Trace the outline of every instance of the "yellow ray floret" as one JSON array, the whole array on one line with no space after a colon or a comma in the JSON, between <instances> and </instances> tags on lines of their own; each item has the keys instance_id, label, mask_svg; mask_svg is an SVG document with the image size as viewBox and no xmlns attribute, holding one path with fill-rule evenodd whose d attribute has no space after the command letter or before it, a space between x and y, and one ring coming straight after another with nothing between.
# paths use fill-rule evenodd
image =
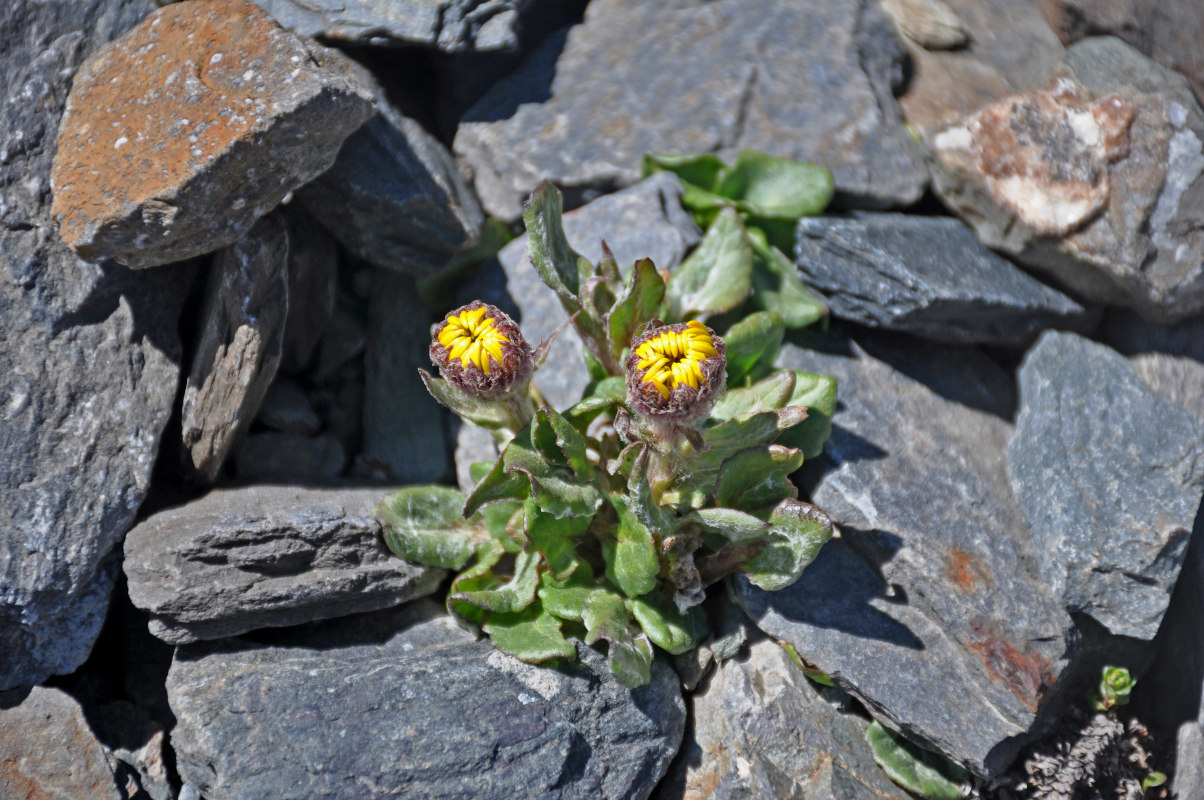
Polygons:
<instances>
[{"instance_id":1,"label":"yellow ray floret","mask_svg":"<svg viewBox=\"0 0 1204 800\"><path fill-rule=\"evenodd\" d=\"M485 374L489 374L491 369L491 359L501 365L504 356L502 345L511 341L496 328L494 319L485 317L487 308L481 307L474 310L467 310L448 316L445 325L437 337L439 343L448 349L448 361L459 358L464 369L474 365Z\"/></svg>"},{"instance_id":2,"label":"yellow ray floret","mask_svg":"<svg viewBox=\"0 0 1204 800\"><path fill-rule=\"evenodd\" d=\"M652 384L664 399L668 399L673 388L681 384L696 390L706 381L700 365L708 358L719 356L712 337L705 325L692 320L682 332L665 332L639 345L635 351L640 360L637 367L645 371L642 380Z\"/></svg>"}]
</instances>

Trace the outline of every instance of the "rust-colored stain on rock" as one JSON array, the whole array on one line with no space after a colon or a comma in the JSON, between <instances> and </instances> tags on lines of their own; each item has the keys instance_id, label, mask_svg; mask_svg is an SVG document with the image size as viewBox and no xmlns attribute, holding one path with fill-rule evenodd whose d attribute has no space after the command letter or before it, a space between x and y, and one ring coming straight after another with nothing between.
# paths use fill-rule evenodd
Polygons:
<instances>
[{"instance_id":1,"label":"rust-colored stain on rock","mask_svg":"<svg viewBox=\"0 0 1204 800\"><path fill-rule=\"evenodd\" d=\"M986 571L978 561L970 554L956 547L950 552L946 566L946 574L955 585L966 591L972 591L978 588L990 585L991 581Z\"/></svg>"},{"instance_id":2,"label":"rust-colored stain on rock","mask_svg":"<svg viewBox=\"0 0 1204 800\"><path fill-rule=\"evenodd\" d=\"M967 643L968 647L978 655L992 679L1003 683L1026 707L1035 712L1046 691L1057 680L1046 657L1027 649L1021 650L989 627L980 623L970 623L976 640Z\"/></svg>"}]
</instances>

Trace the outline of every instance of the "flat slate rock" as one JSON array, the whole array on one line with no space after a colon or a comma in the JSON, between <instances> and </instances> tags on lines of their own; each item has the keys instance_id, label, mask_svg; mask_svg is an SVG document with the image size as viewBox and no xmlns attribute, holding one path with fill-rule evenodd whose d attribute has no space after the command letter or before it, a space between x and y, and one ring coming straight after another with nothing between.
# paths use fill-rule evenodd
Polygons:
<instances>
[{"instance_id":1,"label":"flat slate rock","mask_svg":"<svg viewBox=\"0 0 1204 800\"><path fill-rule=\"evenodd\" d=\"M1016 497L1032 531L1042 580L1069 610L1089 615L1114 634L1145 640L1154 639L1179 573L1204 491L1204 421L1158 396L1140 380L1125 358L1111 349L1073 334L1047 332L1029 352L1019 370L1020 405L1015 434L1008 446L1008 470Z\"/></svg>"},{"instance_id":2,"label":"flat slate rock","mask_svg":"<svg viewBox=\"0 0 1204 800\"><path fill-rule=\"evenodd\" d=\"M344 0L333 2L329 0L255 0L258 4L284 26L301 34L361 43L387 45L425 45L447 52L512 50L519 46L519 38L525 17L548 13L553 3L542 0Z\"/></svg>"},{"instance_id":3,"label":"flat slate rock","mask_svg":"<svg viewBox=\"0 0 1204 800\"><path fill-rule=\"evenodd\" d=\"M663 661L654 662L651 684L634 691L615 684L600 653L581 645L578 663L558 669L526 665L457 627L434 603L422 603L303 628L179 649L166 684L178 723L172 735L180 776L207 798L296 796L323 800L398 797L515 800L522 798L646 798L667 768L681 738L686 717L675 674Z\"/></svg>"},{"instance_id":4,"label":"flat slate rock","mask_svg":"<svg viewBox=\"0 0 1204 800\"><path fill-rule=\"evenodd\" d=\"M442 570L414 566L391 556L383 544L380 526L371 509L387 495L388 489L307 489L279 486L255 486L242 489L217 489L198 500L151 516L132 530L126 539L124 567L133 604L151 615L150 631L171 645L227 637L266 627L280 627L390 607L433 592L445 574Z\"/></svg>"},{"instance_id":5,"label":"flat slate rock","mask_svg":"<svg viewBox=\"0 0 1204 800\"><path fill-rule=\"evenodd\" d=\"M0 170L0 325L4 342L0 349L0 582L0 691L39 684L51 675L71 673L86 659L105 617L117 569L109 557L132 522L145 494L179 381L178 315L193 269L179 267L136 274L113 264L95 265L80 260L53 233L49 176L59 121L74 72L89 54L151 13L153 4L136 0L57 0L46 3L0 3Z\"/></svg>"},{"instance_id":6,"label":"flat slate rock","mask_svg":"<svg viewBox=\"0 0 1204 800\"><path fill-rule=\"evenodd\" d=\"M796 240L796 261L809 286L823 293L833 316L873 327L899 331L942 342L1024 346L1043 329L1073 327L1083 324L1086 310L1063 294L1039 282L1007 260L984 247L965 224L955 219L894 214L861 214L851 218L817 217L800 219Z\"/></svg>"},{"instance_id":7,"label":"flat slate rock","mask_svg":"<svg viewBox=\"0 0 1204 800\"><path fill-rule=\"evenodd\" d=\"M849 709L850 698L838 690L811 684L780 644L763 638L749 646L747 656L730 659L717 666L704 688L691 697L693 728L656 795L656 800L741 800L745 798L875 798L879 800L907 800L912 796L891 782L874 760L864 736L868 721Z\"/></svg>"},{"instance_id":8,"label":"flat slate rock","mask_svg":"<svg viewBox=\"0 0 1204 800\"><path fill-rule=\"evenodd\" d=\"M500 81L463 117L453 149L473 167L478 193L487 212L507 221L519 218L521 202L545 177L582 199L638 181L641 159L647 152L714 152L730 162L744 148L817 163L830 168L844 201L872 208L907 206L919 199L928 181L920 151L904 131L891 89L902 77L903 52L884 13L870 0L799 3L782 0L751 4L737 0L683 0L649 3L638 0L593 0L582 24L547 40L518 70Z\"/></svg>"},{"instance_id":9,"label":"flat slate rock","mask_svg":"<svg viewBox=\"0 0 1204 800\"><path fill-rule=\"evenodd\" d=\"M1098 333L1102 341L1128 358L1138 376L1161 397L1200 417L1204 417L1204 319L1190 319L1173 326L1161 326L1149 323L1128 312L1110 311L1104 318Z\"/></svg>"},{"instance_id":10,"label":"flat slate rock","mask_svg":"<svg viewBox=\"0 0 1204 800\"><path fill-rule=\"evenodd\" d=\"M200 335L184 390L181 421L186 467L200 482L213 483L226 459L258 413L259 407L275 376L281 360L288 307L288 231L281 215L276 213L259 221L241 240L217 253L210 267L204 302L200 315Z\"/></svg>"},{"instance_id":11,"label":"flat slate rock","mask_svg":"<svg viewBox=\"0 0 1204 800\"><path fill-rule=\"evenodd\" d=\"M840 385L840 404L825 452L807 473L813 501L830 515L842 535L827 544L795 585L772 594L741 581L740 591L746 611L764 632L787 643L880 716L918 741L987 777L999 774L1056 713L1055 697L1071 663L1068 640L1073 622L1038 577L1030 536L1007 483L1006 460L1013 392L1009 375L975 349L950 347L943 352L865 333L855 342L836 334L822 341L825 351L786 346L778 360L784 366L835 375Z\"/></svg>"},{"instance_id":12,"label":"flat slate rock","mask_svg":"<svg viewBox=\"0 0 1204 800\"><path fill-rule=\"evenodd\" d=\"M56 688L35 687L19 705L0 709L0 797L33 800L78 800L84 798L99 800L120 800L126 796L119 789L106 757L105 750L92 731L79 703L68 694Z\"/></svg>"},{"instance_id":13,"label":"flat slate rock","mask_svg":"<svg viewBox=\"0 0 1204 800\"><path fill-rule=\"evenodd\" d=\"M310 362L334 310L338 287L339 254L336 239L296 204L290 204L285 210L290 245L287 270L289 300L280 370L287 374L300 374Z\"/></svg>"},{"instance_id":14,"label":"flat slate rock","mask_svg":"<svg viewBox=\"0 0 1204 800\"><path fill-rule=\"evenodd\" d=\"M240 483L270 483L300 485L318 485L334 483L347 464L345 449L337 437L327 434L317 436L271 431L248 434L239 444L234 453L234 470L236 478Z\"/></svg>"},{"instance_id":15,"label":"flat slate rock","mask_svg":"<svg viewBox=\"0 0 1204 800\"><path fill-rule=\"evenodd\" d=\"M290 192L330 168L344 139L372 115L372 97L340 53L304 41L282 28L249 0L210 0L166 5L125 36L96 53L79 72L67 102L51 177L54 194L53 212L65 242L87 259L113 258L132 267L148 267L194 257L232 244Z\"/></svg>"}]
</instances>

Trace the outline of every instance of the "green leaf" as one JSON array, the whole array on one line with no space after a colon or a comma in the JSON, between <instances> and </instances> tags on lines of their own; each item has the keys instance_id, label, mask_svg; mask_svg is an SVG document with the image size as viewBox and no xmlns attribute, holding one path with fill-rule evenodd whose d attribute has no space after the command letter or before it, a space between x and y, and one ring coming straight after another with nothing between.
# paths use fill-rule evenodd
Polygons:
<instances>
[{"instance_id":1,"label":"green leaf","mask_svg":"<svg viewBox=\"0 0 1204 800\"><path fill-rule=\"evenodd\" d=\"M492 588L479 590L457 591L449 596L449 600L465 603L493 612L510 613L521 611L533 602L539 579L538 567L540 559L537 553L523 551L515 557L513 576L505 583Z\"/></svg>"},{"instance_id":2,"label":"green leaf","mask_svg":"<svg viewBox=\"0 0 1204 800\"><path fill-rule=\"evenodd\" d=\"M780 590L794 583L833 534L832 523L825 513L811 504L793 499L787 499L780 502L770 515L770 543L741 567L753 584L768 591Z\"/></svg>"},{"instance_id":3,"label":"green leaf","mask_svg":"<svg viewBox=\"0 0 1204 800\"><path fill-rule=\"evenodd\" d=\"M471 517L486 504L502 500L524 500L530 493L530 481L525 473L514 471L518 465L528 468L534 466L539 457L532 448L530 437L530 428L523 430L509 443L487 474L477 483L464 504L464 514Z\"/></svg>"},{"instance_id":4,"label":"green leaf","mask_svg":"<svg viewBox=\"0 0 1204 800\"><path fill-rule=\"evenodd\" d=\"M727 369L727 381L729 386L738 386L748 376L757 379L772 371L772 364L781 345L785 331L781 316L777 312L761 312L751 314L731 327L723 337L726 347Z\"/></svg>"},{"instance_id":5,"label":"green leaf","mask_svg":"<svg viewBox=\"0 0 1204 800\"><path fill-rule=\"evenodd\" d=\"M611 493L607 496L619 517L614 540L603 543L607 577L629 597L637 597L655 588L659 565L656 544L650 531L638 518L629 499L623 494Z\"/></svg>"},{"instance_id":6,"label":"green leaf","mask_svg":"<svg viewBox=\"0 0 1204 800\"><path fill-rule=\"evenodd\" d=\"M582 561L578 567L566 581L556 581L545 575L536 593L548 612L563 619L580 621L586 604L593 592L599 588L592 569L587 562Z\"/></svg>"},{"instance_id":7,"label":"green leaf","mask_svg":"<svg viewBox=\"0 0 1204 800\"><path fill-rule=\"evenodd\" d=\"M718 507L701 509L691 513L687 519L697 524L705 532L719 535L728 541L739 543L759 540L769 533L770 527L767 522L750 514L735 509Z\"/></svg>"},{"instance_id":8,"label":"green leaf","mask_svg":"<svg viewBox=\"0 0 1204 800\"><path fill-rule=\"evenodd\" d=\"M559 190L549 182L543 181L524 204L523 218L528 235L528 250L531 261L544 283L556 292L567 313L572 314L582 309L577 297L581 284L581 274L585 269L581 262L589 262L570 246L564 233L562 221L563 207L563 198ZM592 272L592 264L587 271Z\"/></svg>"},{"instance_id":9,"label":"green leaf","mask_svg":"<svg viewBox=\"0 0 1204 800\"><path fill-rule=\"evenodd\" d=\"M691 607L684 615L672 601L659 592L653 592L628 601L628 605L637 622L655 645L675 656L696 648L710 634L705 614L699 606Z\"/></svg>"},{"instance_id":10,"label":"green leaf","mask_svg":"<svg viewBox=\"0 0 1204 800\"><path fill-rule=\"evenodd\" d=\"M628 494L631 500L631 507L637 518L654 533L665 536L675 527L676 520L672 511L659 505L652 493L647 474L647 470L650 454L646 447L636 449L637 456L630 470L628 482Z\"/></svg>"},{"instance_id":11,"label":"green leaf","mask_svg":"<svg viewBox=\"0 0 1204 800\"><path fill-rule=\"evenodd\" d=\"M620 684L633 688L649 683L652 654L651 643L644 633L634 631L629 614L621 597L611 591L597 590L590 597L583 610L582 618L587 630L586 644L591 644L604 639L609 642L608 659L612 672Z\"/></svg>"},{"instance_id":12,"label":"green leaf","mask_svg":"<svg viewBox=\"0 0 1204 800\"><path fill-rule=\"evenodd\" d=\"M666 287L665 282L651 260L646 258L636 262L629 276L624 291L607 316L607 328L613 353L617 359L629 345L636 331L646 322L654 317L664 298Z\"/></svg>"},{"instance_id":13,"label":"green leaf","mask_svg":"<svg viewBox=\"0 0 1204 800\"><path fill-rule=\"evenodd\" d=\"M741 451L730 458L721 466L715 489L716 504L754 512L759 509L776 506L783 499L797 497L797 489L787 478L801 466L805 458L800 450L775 445L760 446Z\"/></svg>"},{"instance_id":14,"label":"green leaf","mask_svg":"<svg viewBox=\"0 0 1204 800\"><path fill-rule=\"evenodd\" d=\"M808 410L807 419L783 432L777 440L779 444L801 450L807 459L819 456L831 432L832 417L836 410L837 396L837 380L831 376L794 370L795 385L787 406L803 407Z\"/></svg>"},{"instance_id":15,"label":"green leaf","mask_svg":"<svg viewBox=\"0 0 1204 800\"><path fill-rule=\"evenodd\" d=\"M511 521L524 504L515 500L507 500L493 503L484 507L474 519L478 518L482 521L492 538L500 542L508 553L518 553L526 543L522 518L515 520L515 524L511 526Z\"/></svg>"},{"instance_id":16,"label":"green leaf","mask_svg":"<svg viewBox=\"0 0 1204 800\"><path fill-rule=\"evenodd\" d=\"M482 627L490 636L495 646L529 663L539 663L558 658L573 659L576 655L576 647L561 634L561 622L545 610L538 601L518 613L493 613Z\"/></svg>"},{"instance_id":17,"label":"green leaf","mask_svg":"<svg viewBox=\"0 0 1204 800\"><path fill-rule=\"evenodd\" d=\"M556 475L546 475L533 480L535 486L534 499L540 510L559 518L571 516L592 517L604 501L602 492L593 485L582 483Z\"/></svg>"},{"instance_id":18,"label":"green leaf","mask_svg":"<svg viewBox=\"0 0 1204 800\"><path fill-rule=\"evenodd\" d=\"M486 612L477 606L455 600L455 594L459 592L483 591L492 589L502 585L504 581L492 573L493 567L497 565L506 551L502 543L496 540L489 540L478 550L476 562L453 579L446 602L447 609L454 617L472 627L478 626L484 618Z\"/></svg>"},{"instance_id":19,"label":"green leaf","mask_svg":"<svg viewBox=\"0 0 1204 800\"><path fill-rule=\"evenodd\" d=\"M728 389L717 401L711 413L711 418L718 420L728 420L742 414L779 409L787 405L794 392L796 378L792 370L780 370L749 386Z\"/></svg>"},{"instance_id":20,"label":"green leaf","mask_svg":"<svg viewBox=\"0 0 1204 800\"><path fill-rule=\"evenodd\" d=\"M587 530L592 520L589 516L557 518L540 511L533 500L528 499L524 505L525 527L530 548L542 554L547 566L547 575L555 581L565 581L584 563L578 559L575 538Z\"/></svg>"},{"instance_id":21,"label":"green leaf","mask_svg":"<svg viewBox=\"0 0 1204 800\"><path fill-rule=\"evenodd\" d=\"M866 728L865 737L871 748L874 759L894 783L925 800L959 800L966 795L960 783L967 778L966 771L937 755L921 749L875 720Z\"/></svg>"},{"instance_id":22,"label":"green leaf","mask_svg":"<svg viewBox=\"0 0 1204 800\"><path fill-rule=\"evenodd\" d=\"M642 174L645 178L658 171L669 171L675 173L685 183L709 190L714 190L718 183L721 171L727 166L714 153L672 154L659 154L653 153L645 155L642 164Z\"/></svg>"},{"instance_id":23,"label":"green leaf","mask_svg":"<svg viewBox=\"0 0 1204 800\"><path fill-rule=\"evenodd\" d=\"M465 497L457 490L439 486L410 486L402 489L386 498L372 510L382 525L386 544L395 555L408 561L432 566L461 569L489 536L480 523L467 521L461 513Z\"/></svg>"},{"instance_id":24,"label":"green leaf","mask_svg":"<svg viewBox=\"0 0 1204 800\"><path fill-rule=\"evenodd\" d=\"M541 453L550 461L549 453L555 453L557 459L553 462L570 466L576 476L584 480L592 479L594 472L594 464L588 459L586 439L567 419L553 409L545 407L538 410L532 424L532 436L536 439Z\"/></svg>"},{"instance_id":25,"label":"green leaf","mask_svg":"<svg viewBox=\"0 0 1204 800\"><path fill-rule=\"evenodd\" d=\"M747 232L754 251L752 281L754 290L751 298L753 307L779 312L787 329L796 329L806 327L826 317L827 309L822 299L808 289L800 276L794 263L777 248L769 243L764 232L758 228L750 227ZM793 237L793 222L788 235Z\"/></svg>"},{"instance_id":26,"label":"green leaf","mask_svg":"<svg viewBox=\"0 0 1204 800\"><path fill-rule=\"evenodd\" d=\"M734 165L725 171L715 191L719 194L737 201L742 211L757 216L792 219L819 214L824 210L834 195L834 181L829 170L821 166L768 155L761 152L747 150L740 153Z\"/></svg>"},{"instance_id":27,"label":"green leaf","mask_svg":"<svg viewBox=\"0 0 1204 800\"><path fill-rule=\"evenodd\" d=\"M699 246L671 275L666 287L666 299L671 319L679 320L694 317L700 318L730 310L745 300L751 289L753 251L742 222L734 210L726 208L716 217Z\"/></svg>"},{"instance_id":28,"label":"green leaf","mask_svg":"<svg viewBox=\"0 0 1204 800\"><path fill-rule=\"evenodd\" d=\"M443 379L434 377L420 368L418 371L429 393L440 403L464 419L491 430L498 430L507 428L514 424L514 416L497 402L469 395Z\"/></svg>"},{"instance_id":29,"label":"green leaf","mask_svg":"<svg viewBox=\"0 0 1204 800\"><path fill-rule=\"evenodd\" d=\"M610 376L597 382L593 387L590 394L565 412L565 417L580 431L585 430L591 421L604 411L623 404L626 397L626 385L624 377Z\"/></svg>"}]
</instances>

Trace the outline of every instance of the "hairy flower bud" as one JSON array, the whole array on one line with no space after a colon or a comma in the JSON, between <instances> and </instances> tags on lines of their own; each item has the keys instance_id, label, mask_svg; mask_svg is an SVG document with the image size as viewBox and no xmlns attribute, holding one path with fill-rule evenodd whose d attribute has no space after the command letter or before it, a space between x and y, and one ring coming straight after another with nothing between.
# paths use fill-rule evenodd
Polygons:
<instances>
[{"instance_id":1,"label":"hairy flower bud","mask_svg":"<svg viewBox=\"0 0 1204 800\"><path fill-rule=\"evenodd\" d=\"M626 363L627 398L632 408L649 418L684 425L692 425L707 415L726 382L726 360L724 342L710 328L697 321L668 325L652 319L633 339Z\"/></svg>"},{"instance_id":2,"label":"hairy flower bud","mask_svg":"<svg viewBox=\"0 0 1204 800\"><path fill-rule=\"evenodd\" d=\"M498 308L477 300L448 314L444 320L433 325L430 357L444 379L463 391L478 397L502 395L527 382L532 372L532 352L516 323Z\"/></svg>"}]
</instances>

